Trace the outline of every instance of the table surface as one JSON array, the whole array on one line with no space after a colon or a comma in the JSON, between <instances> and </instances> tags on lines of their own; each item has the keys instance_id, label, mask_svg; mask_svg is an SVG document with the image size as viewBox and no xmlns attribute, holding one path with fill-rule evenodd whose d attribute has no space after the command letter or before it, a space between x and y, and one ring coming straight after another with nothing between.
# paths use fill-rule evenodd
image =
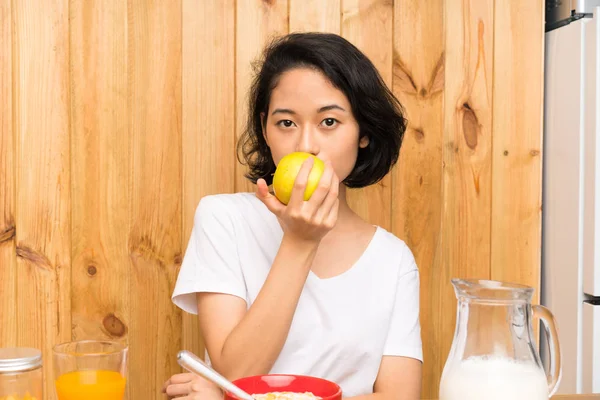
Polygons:
<instances>
[{"instance_id":1,"label":"table surface","mask_svg":"<svg viewBox=\"0 0 600 400\"><path fill-rule=\"evenodd\" d=\"M585 395L556 395L551 398L551 400L600 400L600 394L589 394Z\"/></svg>"}]
</instances>

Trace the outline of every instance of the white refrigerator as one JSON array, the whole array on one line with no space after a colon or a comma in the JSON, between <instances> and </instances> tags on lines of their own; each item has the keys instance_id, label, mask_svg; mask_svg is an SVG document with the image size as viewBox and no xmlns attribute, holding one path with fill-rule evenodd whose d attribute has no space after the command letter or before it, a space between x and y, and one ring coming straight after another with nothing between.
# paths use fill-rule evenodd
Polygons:
<instances>
[{"instance_id":1,"label":"white refrigerator","mask_svg":"<svg viewBox=\"0 0 600 400\"><path fill-rule=\"evenodd\" d=\"M541 301L555 314L561 347L563 373L558 393L600 393L600 78L598 74L600 67L600 1L546 0L545 71L543 182L542 271Z\"/></svg>"}]
</instances>

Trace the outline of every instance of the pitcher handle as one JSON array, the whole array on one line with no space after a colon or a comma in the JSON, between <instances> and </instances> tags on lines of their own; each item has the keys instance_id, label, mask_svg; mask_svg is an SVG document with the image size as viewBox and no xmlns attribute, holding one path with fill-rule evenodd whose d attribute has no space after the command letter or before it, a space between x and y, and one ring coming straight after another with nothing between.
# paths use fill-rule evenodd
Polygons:
<instances>
[{"instance_id":1,"label":"pitcher handle","mask_svg":"<svg viewBox=\"0 0 600 400\"><path fill-rule=\"evenodd\" d=\"M562 373L561 364L561 354L555 320L553 315L546 307L539 305L532 305L533 316L539 318L543 323L544 331L549 347L549 370L551 374L549 384L549 397L553 396L558 388Z\"/></svg>"}]
</instances>

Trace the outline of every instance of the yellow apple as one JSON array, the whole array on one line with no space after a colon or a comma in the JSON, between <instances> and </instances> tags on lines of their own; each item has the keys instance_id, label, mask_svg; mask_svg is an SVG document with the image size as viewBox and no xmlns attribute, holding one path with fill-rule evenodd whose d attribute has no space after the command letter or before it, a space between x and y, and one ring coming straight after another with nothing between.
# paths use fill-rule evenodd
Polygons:
<instances>
[{"instance_id":1,"label":"yellow apple","mask_svg":"<svg viewBox=\"0 0 600 400\"><path fill-rule=\"evenodd\" d=\"M276 197L284 204L288 204L291 196L295 180L304 161L310 157L314 157L314 164L309 175L304 195L304 200L308 201L314 192L325 169L325 165L323 161L317 157L309 153L303 152L293 152L283 157L277 166L273 179L273 189Z\"/></svg>"}]
</instances>

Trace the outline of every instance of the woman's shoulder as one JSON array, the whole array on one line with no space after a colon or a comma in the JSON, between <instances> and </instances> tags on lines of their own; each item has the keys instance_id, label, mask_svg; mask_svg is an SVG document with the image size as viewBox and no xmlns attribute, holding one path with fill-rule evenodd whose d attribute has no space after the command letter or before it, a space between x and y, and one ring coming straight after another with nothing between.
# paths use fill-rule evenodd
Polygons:
<instances>
[{"instance_id":1,"label":"woman's shoulder","mask_svg":"<svg viewBox=\"0 0 600 400\"><path fill-rule=\"evenodd\" d=\"M207 195L201 198L198 204L197 209L202 211L217 212L236 211L256 204L256 202L260 202L256 197L254 193L248 192L240 192L238 193L227 193Z\"/></svg>"},{"instance_id":2,"label":"woman's shoulder","mask_svg":"<svg viewBox=\"0 0 600 400\"><path fill-rule=\"evenodd\" d=\"M223 193L207 195L201 198L198 203L197 210L220 213L246 211L250 209L257 209L266 208L253 192L240 192L238 193Z\"/></svg>"},{"instance_id":3,"label":"woman's shoulder","mask_svg":"<svg viewBox=\"0 0 600 400\"><path fill-rule=\"evenodd\" d=\"M410 248L405 241L400 238L393 233L380 226L377 226L377 233L379 236L379 255L386 259L397 260L397 264L403 269L417 269L414 256Z\"/></svg>"},{"instance_id":4,"label":"woman's shoulder","mask_svg":"<svg viewBox=\"0 0 600 400\"><path fill-rule=\"evenodd\" d=\"M269 217L270 213L264 204L258 199L254 193L248 192L241 192L237 193L230 193L207 195L201 198L196 209L195 216L196 223L209 219L221 221L227 220L234 221L240 221L245 220L250 222L256 220L263 220Z\"/></svg>"}]
</instances>

